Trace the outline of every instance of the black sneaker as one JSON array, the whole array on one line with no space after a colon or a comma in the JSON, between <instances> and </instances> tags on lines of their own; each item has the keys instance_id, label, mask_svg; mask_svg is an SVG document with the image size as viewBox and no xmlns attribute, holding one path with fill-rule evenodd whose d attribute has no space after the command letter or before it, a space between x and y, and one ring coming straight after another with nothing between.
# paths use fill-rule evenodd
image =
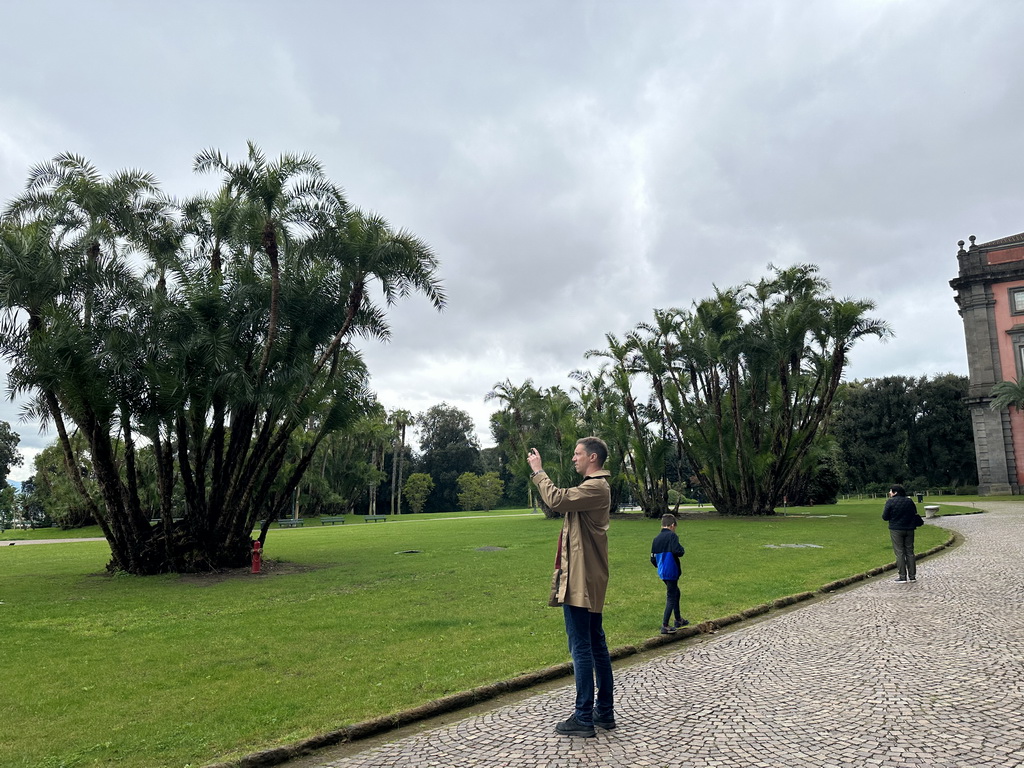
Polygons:
<instances>
[{"instance_id":1,"label":"black sneaker","mask_svg":"<svg viewBox=\"0 0 1024 768\"><path fill-rule=\"evenodd\" d=\"M894 580L894 581L898 583L904 583L908 580L904 577L899 577Z\"/></svg>"},{"instance_id":2,"label":"black sneaker","mask_svg":"<svg viewBox=\"0 0 1024 768\"><path fill-rule=\"evenodd\" d=\"M576 719L574 714L566 720L557 724L555 728L556 732L563 735L582 737L587 738L596 736L596 732L593 725L587 725L580 722Z\"/></svg>"},{"instance_id":3,"label":"black sneaker","mask_svg":"<svg viewBox=\"0 0 1024 768\"><path fill-rule=\"evenodd\" d=\"M663 625L660 631L662 635L673 634L677 631L675 628L668 625Z\"/></svg>"},{"instance_id":4,"label":"black sneaker","mask_svg":"<svg viewBox=\"0 0 1024 768\"><path fill-rule=\"evenodd\" d=\"M617 726L613 716L606 720L599 718L595 715L594 722L595 727L607 730L614 730Z\"/></svg>"},{"instance_id":5,"label":"black sneaker","mask_svg":"<svg viewBox=\"0 0 1024 768\"><path fill-rule=\"evenodd\" d=\"M677 630L686 626L691 622L684 618L675 622L674 627Z\"/></svg>"}]
</instances>

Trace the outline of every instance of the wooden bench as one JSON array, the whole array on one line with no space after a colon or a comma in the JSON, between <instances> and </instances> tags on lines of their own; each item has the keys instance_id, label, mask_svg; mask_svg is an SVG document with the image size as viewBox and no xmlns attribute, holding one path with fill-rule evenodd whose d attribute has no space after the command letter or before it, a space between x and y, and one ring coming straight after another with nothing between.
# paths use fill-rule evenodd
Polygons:
<instances>
[{"instance_id":1,"label":"wooden bench","mask_svg":"<svg viewBox=\"0 0 1024 768\"><path fill-rule=\"evenodd\" d=\"M321 516L320 519L321 525L331 524L332 525L340 523L341 524L345 524L345 518L341 515L336 516Z\"/></svg>"},{"instance_id":2,"label":"wooden bench","mask_svg":"<svg viewBox=\"0 0 1024 768\"><path fill-rule=\"evenodd\" d=\"M279 528L285 528L302 527L304 524L304 519L300 518L296 519L280 519L277 521Z\"/></svg>"},{"instance_id":3,"label":"wooden bench","mask_svg":"<svg viewBox=\"0 0 1024 768\"><path fill-rule=\"evenodd\" d=\"M364 522L383 522L387 520L387 516L383 515L364 515Z\"/></svg>"}]
</instances>

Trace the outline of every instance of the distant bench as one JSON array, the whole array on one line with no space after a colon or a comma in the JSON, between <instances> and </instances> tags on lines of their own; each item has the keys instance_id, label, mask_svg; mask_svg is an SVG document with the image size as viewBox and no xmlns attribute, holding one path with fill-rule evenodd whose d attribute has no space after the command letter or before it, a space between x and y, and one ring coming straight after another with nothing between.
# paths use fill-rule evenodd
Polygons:
<instances>
[{"instance_id":1,"label":"distant bench","mask_svg":"<svg viewBox=\"0 0 1024 768\"><path fill-rule=\"evenodd\" d=\"M345 524L345 519L343 515L339 515L337 516L321 516L320 519L321 525L331 524L332 525L340 523L341 524Z\"/></svg>"},{"instance_id":2,"label":"distant bench","mask_svg":"<svg viewBox=\"0 0 1024 768\"><path fill-rule=\"evenodd\" d=\"M383 522L387 520L387 516L383 515L364 515L364 522Z\"/></svg>"},{"instance_id":3,"label":"distant bench","mask_svg":"<svg viewBox=\"0 0 1024 768\"><path fill-rule=\"evenodd\" d=\"M279 528L285 528L302 527L304 524L304 519L300 518L296 519L292 519L280 519L277 521Z\"/></svg>"}]
</instances>

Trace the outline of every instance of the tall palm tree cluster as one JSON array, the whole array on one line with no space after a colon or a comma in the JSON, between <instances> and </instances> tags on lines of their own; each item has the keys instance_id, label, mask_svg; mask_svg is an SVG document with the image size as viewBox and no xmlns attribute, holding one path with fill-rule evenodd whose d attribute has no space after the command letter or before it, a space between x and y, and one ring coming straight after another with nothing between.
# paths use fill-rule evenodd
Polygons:
<instances>
[{"instance_id":1,"label":"tall palm tree cluster","mask_svg":"<svg viewBox=\"0 0 1024 768\"><path fill-rule=\"evenodd\" d=\"M0 352L10 364L9 390L28 399L28 415L54 427L70 478L111 544L111 569L140 574L244 565L255 526L264 540L270 521L281 514L325 438L357 421L373 403L364 364L352 344L353 337L388 339L387 307L415 292L426 296L439 311L446 305L436 258L428 246L409 232L395 231L383 218L353 209L313 156L286 154L272 161L250 142L246 158L238 163L211 149L195 158L194 171L218 175L219 191L180 201L163 194L151 174L128 169L105 178L86 159L66 153L31 169L24 193L8 204L0 217ZM73 433L82 434L100 493L96 501L83 486ZM140 488L156 487L157 501L148 504Z\"/></svg>"},{"instance_id":2,"label":"tall palm tree cluster","mask_svg":"<svg viewBox=\"0 0 1024 768\"><path fill-rule=\"evenodd\" d=\"M622 338L607 333L606 348L588 351L585 356L602 360L596 371L574 371L573 406L565 412L565 392L537 392L529 381L520 388L507 381L490 394L504 406L492 419L492 429L508 454L511 471L524 478L525 445L560 427L577 435L593 433L603 437L618 461L619 495L630 495L651 518L669 511L670 474L683 474L722 514L771 515L793 488L804 486L818 459L821 442L852 346L863 337L887 338L892 334L886 322L866 316L875 307L871 302L834 297L815 265L798 265L785 269L770 267L771 276L729 290L716 290L714 296L695 303L692 309L655 310L653 321L640 324ZM536 399L550 401L551 415L546 419L543 407L530 404Z\"/></svg>"},{"instance_id":3,"label":"tall palm tree cluster","mask_svg":"<svg viewBox=\"0 0 1024 768\"><path fill-rule=\"evenodd\" d=\"M491 432L502 451L506 463L505 468L513 481L506 494L511 498L527 498L528 505L535 508L539 505L548 517L555 516L539 497L534 495L533 486L529 481L530 469L526 459L527 451L536 447L544 458L545 470L557 485L566 486L574 483L575 471L570 459L576 440L589 433L587 425L594 422L587 420L578 403L570 394L558 386L538 390L530 379L518 386L507 380L496 385L484 400L500 402L502 408L491 415Z\"/></svg>"}]
</instances>

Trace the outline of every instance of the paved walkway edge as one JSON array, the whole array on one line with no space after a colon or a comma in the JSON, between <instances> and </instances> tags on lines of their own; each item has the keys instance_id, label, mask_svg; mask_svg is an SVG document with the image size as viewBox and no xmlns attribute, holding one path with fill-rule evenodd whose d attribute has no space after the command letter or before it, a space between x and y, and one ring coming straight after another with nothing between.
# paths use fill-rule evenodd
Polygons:
<instances>
[{"instance_id":1,"label":"paved walkway edge","mask_svg":"<svg viewBox=\"0 0 1024 768\"><path fill-rule=\"evenodd\" d=\"M435 717L470 707L509 693L521 691L541 683L572 675L572 662L567 662L506 680L456 693L404 711L347 726L293 743L249 754L238 759L209 764L204 768L270 768L325 748L358 741ZM673 635L657 635L637 645L621 646L611 651L612 660L617 660L700 635L710 634L729 626L830 593L895 569L896 563L892 562L858 574L827 583L815 590L782 597L732 615L706 621L698 625L681 629ZM956 543L957 534L951 533L947 541L915 556L919 560L942 551Z\"/></svg>"}]
</instances>

